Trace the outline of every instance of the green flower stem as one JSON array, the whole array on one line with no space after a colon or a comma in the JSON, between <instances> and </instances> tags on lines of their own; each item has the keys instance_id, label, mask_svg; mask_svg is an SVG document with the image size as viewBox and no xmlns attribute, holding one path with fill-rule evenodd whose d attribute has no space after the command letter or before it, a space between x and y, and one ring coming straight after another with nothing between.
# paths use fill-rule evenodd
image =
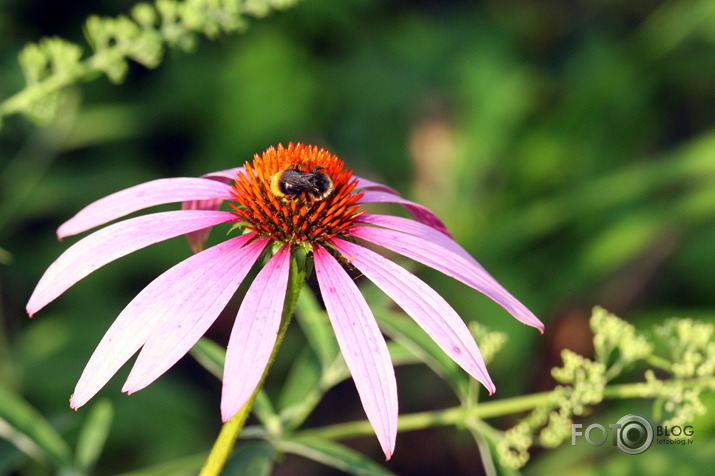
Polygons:
<instances>
[{"instance_id":1,"label":"green flower stem","mask_svg":"<svg viewBox=\"0 0 715 476\"><path fill-rule=\"evenodd\" d=\"M224 424L201 471L199 476L219 476L247 419L256 398L262 387L264 381L274 360L281 343L284 337L296 305L299 294L306 276L305 270L300 267L294 257L291 257L290 274L282 316L281 324L275 345L260 381L250 398L234 417Z\"/></svg>"},{"instance_id":2,"label":"green flower stem","mask_svg":"<svg viewBox=\"0 0 715 476\"><path fill-rule=\"evenodd\" d=\"M257 395L267 374L268 366L258 386L251 397L238 413L227 422L223 426L200 473L200 476L219 476L243 427Z\"/></svg>"},{"instance_id":3,"label":"green flower stem","mask_svg":"<svg viewBox=\"0 0 715 476\"><path fill-rule=\"evenodd\" d=\"M443 410L416 413L399 416L398 431L405 431L418 430L438 426L450 426L461 422L468 418L486 419L530 410L549 402L553 392L542 392L533 394L501 400L480 403L472 408L455 407ZM307 430L300 432L301 436L334 440L375 434L368 421L360 421L333 425L320 428ZM655 396L656 391L648 383L631 383L609 386L604 389L604 399L650 398ZM685 386L715 385L715 378L695 379L684 382Z\"/></svg>"},{"instance_id":4,"label":"green flower stem","mask_svg":"<svg viewBox=\"0 0 715 476\"><path fill-rule=\"evenodd\" d=\"M671 362L666 359L656 355L650 355L646 357L646 362L650 365L657 368L664 370L667 372L672 372L672 366Z\"/></svg>"},{"instance_id":5,"label":"green flower stem","mask_svg":"<svg viewBox=\"0 0 715 476\"><path fill-rule=\"evenodd\" d=\"M103 50L99 53L95 53L76 64L72 71L61 74L52 74L36 83L27 86L22 90L4 99L0 104L0 117L22 112L26 110L30 104L36 102L40 99L74 84L97 77L103 70L98 66L109 57L116 58L127 58L130 52L128 47L122 48L120 45Z\"/></svg>"},{"instance_id":6,"label":"green flower stem","mask_svg":"<svg viewBox=\"0 0 715 476\"><path fill-rule=\"evenodd\" d=\"M52 93L77 82L87 74L84 70L71 76L54 76L35 84L31 85L0 102L0 118L9 115L22 112L28 109L31 104Z\"/></svg>"}]
</instances>

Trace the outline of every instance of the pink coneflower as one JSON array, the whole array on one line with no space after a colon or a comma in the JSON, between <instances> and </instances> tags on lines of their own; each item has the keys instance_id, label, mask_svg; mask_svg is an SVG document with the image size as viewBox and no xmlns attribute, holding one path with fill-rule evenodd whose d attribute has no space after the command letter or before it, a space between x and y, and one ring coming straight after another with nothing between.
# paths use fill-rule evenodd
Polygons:
<instances>
[{"instance_id":1,"label":"pink coneflower","mask_svg":"<svg viewBox=\"0 0 715 476\"><path fill-rule=\"evenodd\" d=\"M426 208L402 198L391 188L354 176L336 156L319 147L289 144L268 150L243 167L196 178L159 179L126 189L90 204L58 229L59 239L77 234L144 208L172 202L184 202L183 210L155 213L114 223L84 238L65 251L46 271L26 306L31 316L98 267L136 250L179 235L187 235L196 253L162 274L139 293L120 314L94 351L71 397L71 406L76 409L93 397L134 354L141 350L122 390L130 394L149 385L188 352L212 324L262 254L274 252L250 286L239 309L227 349L221 406L222 419L227 421L247 402L261 379L277 338L288 284L291 254L299 250L312 256L320 291L331 323L368 418L388 459L393 453L398 417L396 382L386 343L364 298L341 264L348 262L391 297L461 367L493 393L495 389L476 344L464 322L438 293L405 269L359 243L368 242L396 252L442 272L487 295L523 323L542 329L542 323L478 264L451 236L439 219ZM243 233L201 252L210 226L231 222ZM399 203L417 220L368 213L365 204L377 202ZM229 201L233 211L218 211L223 200Z\"/></svg>"}]
</instances>

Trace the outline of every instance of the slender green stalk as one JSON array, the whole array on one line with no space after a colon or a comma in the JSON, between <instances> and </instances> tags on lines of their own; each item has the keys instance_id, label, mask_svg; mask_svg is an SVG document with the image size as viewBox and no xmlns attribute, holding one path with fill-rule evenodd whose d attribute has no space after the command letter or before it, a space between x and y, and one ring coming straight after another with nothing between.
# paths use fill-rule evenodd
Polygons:
<instances>
[{"instance_id":1,"label":"slender green stalk","mask_svg":"<svg viewBox=\"0 0 715 476\"><path fill-rule=\"evenodd\" d=\"M299 294L306 276L305 272L297 263L296 259L291 257L290 276L282 316L281 326L278 333L277 340L263 374L254 392L250 398L234 417L224 424L217 438L201 471L199 476L219 476L243 427L272 364L286 332L297 302Z\"/></svg>"},{"instance_id":2,"label":"slender green stalk","mask_svg":"<svg viewBox=\"0 0 715 476\"><path fill-rule=\"evenodd\" d=\"M466 409L460 406L442 410L401 415L398 421L398 431L405 431L418 430L432 427L453 425L471 417L486 419L530 410L548 402L551 397L552 392L542 392L533 394L488 402L483 402L471 408ZM359 421L327 426L320 428L301 431L300 435L334 440L375 434L368 421ZM604 399L648 398L654 396L651 387L645 383L632 383L608 386L604 391ZM715 378L687 381L686 385L696 386L704 384L715 385Z\"/></svg>"},{"instance_id":3,"label":"slender green stalk","mask_svg":"<svg viewBox=\"0 0 715 476\"><path fill-rule=\"evenodd\" d=\"M660 357L656 355L650 355L645 358L649 365L658 368L667 372L672 372L672 366L671 362L664 358Z\"/></svg>"},{"instance_id":4,"label":"slender green stalk","mask_svg":"<svg viewBox=\"0 0 715 476\"><path fill-rule=\"evenodd\" d=\"M0 117L23 112L28 109L29 105L51 94L88 78L92 75L97 73L91 68L91 59L82 63L82 67L71 75L57 76L53 76L46 79L39 83L27 86L22 90L3 100L0 104Z\"/></svg>"}]
</instances>

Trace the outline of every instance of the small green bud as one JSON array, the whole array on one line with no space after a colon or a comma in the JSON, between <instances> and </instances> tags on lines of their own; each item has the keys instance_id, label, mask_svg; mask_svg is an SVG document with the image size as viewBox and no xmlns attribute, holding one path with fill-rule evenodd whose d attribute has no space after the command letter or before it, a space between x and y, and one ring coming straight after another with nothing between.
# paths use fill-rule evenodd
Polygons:
<instances>
[{"instance_id":1,"label":"small green bud","mask_svg":"<svg viewBox=\"0 0 715 476\"><path fill-rule=\"evenodd\" d=\"M132 8L131 13L132 18L135 20L140 27L146 30L152 30L155 28L157 20L157 14L155 9L150 5L146 3L139 3Z\"/></svg>"}]
</instances>

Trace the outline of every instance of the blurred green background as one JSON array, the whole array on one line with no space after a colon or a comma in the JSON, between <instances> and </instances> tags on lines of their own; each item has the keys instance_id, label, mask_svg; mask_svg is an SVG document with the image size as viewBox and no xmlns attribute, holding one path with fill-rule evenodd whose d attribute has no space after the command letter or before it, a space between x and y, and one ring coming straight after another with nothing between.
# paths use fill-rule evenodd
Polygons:
<instances>
[{"instance_id":1,"label":"blurred green background","mask_svg":"<svg viewBox=\"0 0 715 476\"><path fill-rule=\"evenodd\" d=\"M156 71L134 64L125 84L116 87L103 78L78 86L53 125L38 128L19 116L7 119L0 134L0 378L37 408L72 443L88 410L71 411L67 400L92 350L123 306L156 275L190 254L180 238L128 256L82 281L30 322L23 307L44 269L69 245L55 241L55 228L85 205L107 194L154 178L197 175L239 165L273 144L299 141L328 147L360 175L386 183L436 211L458 240L508 289L547 323L545 336L519 324L488 299L438 273L405 263L445 296L462 316L510 334L509 344L489 367L500 398L553 388L549 368L558 365L561 348L590 353L589 309L597 303L644 329L672 315L713 321L715 302L715 2L705 0L653 1L587 1L307 0L290 10L253 23L247 34L200 42L193 54L170 52ZM188 357L150 387L130 397L120 393L121 375L99 395L115 405L115 422L96 474L114 474L208 449L219 428L219 383ZM57 0L4 0L0 20L0 99L23 88L16 57L24 43L55 34L83 44L82 23L89 14L115 15L127 12L135 2L120 0L64 2ZM659 474L677 467L680 474L698 474L714 462L713 413L698 419L693 447L655 448L637 459L610 448L564 447L534 454L525 474ZM396 455L386 466L399 474L480 474L480 457L467 432L449 428L399 434ZM397 369L402 412L422 411L457 404L449 389L424 366ZM364 418L351 381L332 391L311 423L320 424ZM603 424L631 411L649 416L649 402L603 404L593 418ZM330 470L289 455L274 474L333 474ZM268 385L276 387L301 338L294 328ZM19 453L0 440L0 474L10 474ZM225 344L236 302L211 331L212 339ZM381 462L381 453L374 437L347 442ZM46 474L41 465L21 474ZM506 418L495 425L507 428L515 420Z\"/></svg>"}]
</instances>

